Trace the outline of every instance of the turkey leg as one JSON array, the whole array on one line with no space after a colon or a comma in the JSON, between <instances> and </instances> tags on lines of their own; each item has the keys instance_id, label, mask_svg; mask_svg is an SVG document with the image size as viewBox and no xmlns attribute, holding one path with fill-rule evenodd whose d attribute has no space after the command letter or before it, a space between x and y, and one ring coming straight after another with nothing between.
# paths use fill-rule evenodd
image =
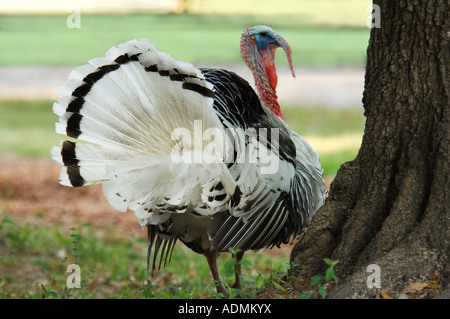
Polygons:
<instances>
[{"instance_id":1,"label":"turkey leg","mask_svg":"<svg viewBox=\"0 0 450 319\"><path fill-rule=\"evenodd\" d=\"M215 282L215 285L218 293L222 293L224 296L228 296L228 292L224 285L223 285L217 265L217 258L218 254L217 250L212 249L210 250L205 250L204 253L211 271L211 273Z\"/></svg>"}]
</instances>

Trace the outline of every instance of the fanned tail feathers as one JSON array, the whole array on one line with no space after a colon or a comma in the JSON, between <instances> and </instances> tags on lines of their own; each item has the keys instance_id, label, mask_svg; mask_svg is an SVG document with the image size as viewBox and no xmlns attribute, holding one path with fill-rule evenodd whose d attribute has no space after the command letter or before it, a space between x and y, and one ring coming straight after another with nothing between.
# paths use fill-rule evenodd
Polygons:
<instances>
[{"instance_id":1,"label":"fanned tail feathers","mask_svg":"<svg viewBox=\"0 0 450 319\"><path fill-rule=\"evenodd\" d=\"M202 138L202 133L197 137L194 133L195 129L222 128L222 124L212 108L215 94L212 84L206 81L200 71L188 63L175 60L167 54L160 52L147 40L135 40L120 44L107 51L104 57L92 59L86 64L75 69L60 90L60 99L53 106L54 112L60 117L56 127L56 132L87 143L65 141L58 147L52 148L52 158L64 167L60 176L61 184L76 187L99 183L103 183L103 191L112 206L122 211L128 208L134 210L142 226L167 220L167 215L152 214L155 207L163 211L166 206L181 212L194 208L191 203L201 196L201 186L210 182L213 177L223 174L223 167L219 165L204 166L197 163L174 163L172 156L176 150L189 154L196 152L196 141L187 139L177 140L172 133L179 128L187 129L193 138Z\"/></svg>"}]
</instances>

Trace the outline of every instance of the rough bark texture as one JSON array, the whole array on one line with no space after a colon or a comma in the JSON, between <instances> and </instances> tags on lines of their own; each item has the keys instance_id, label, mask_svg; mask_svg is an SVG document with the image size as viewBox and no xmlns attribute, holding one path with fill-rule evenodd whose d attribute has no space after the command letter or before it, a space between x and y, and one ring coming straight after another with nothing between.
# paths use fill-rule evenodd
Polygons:
<instances>
[{"instance_id":1,"label":"rough bark texture","mask_svg":"<svg viewBox=\"0 0 450 319\"><path fill-rule=\"evenodd\" d=\"M448 288L450 263L450 164L449 81L448 70L450 66L449 19L450 6L448 1L433 0L397 1L382 0L373 2L381 8L381 28L372 28L368 48L364 95L363 100L366 119L366 126L360 151L354 161L343 164L331 186L329 197L291 253L291 262L295 265L292 274L308 276L324 272L323 257L340 261L336 269L341 282L331 297L338 298L367 298L379 296L380 290L385 290L393 297L397 297L408 284L426 281L438 271L443 289ZM366 268L370 264L379 264L381 272L381 289L368 288L366 281L369 275Z\"/></svg>"}]
</instances>

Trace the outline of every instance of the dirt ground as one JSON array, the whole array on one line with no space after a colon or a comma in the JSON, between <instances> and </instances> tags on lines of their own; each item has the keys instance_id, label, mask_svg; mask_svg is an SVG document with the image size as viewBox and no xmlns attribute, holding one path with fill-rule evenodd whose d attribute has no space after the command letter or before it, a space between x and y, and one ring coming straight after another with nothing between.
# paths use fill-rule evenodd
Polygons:
<instances>
[{"instance_id":1,"label":"dirt ground","mask_svg":"<svg viewBox=\"0 0 450 319\"><path fill-rule=\"evenodd\" d=\"M140 237L146 236L146 231L142 231L134 214L130 211L124 213L114 210L103 196L101 185L95 185L79 188L72 188L61 186L58 179L61 167L49 159L41 159L20 157L12 155L2 155L0 159L0 211L6 211L13 220L24 223L28 221L39 222L62 227L66 226L70 227L81 222L88 222L101 234L102 230L109 225L113 225L118 235L130 238L130 234ZM46 217L37 220L37 215Z\"/></svg>"},{"instance_id":2,"label":"dirt ground","mask_svg":"<svg viewBox=\"0 0 450 319\"><path fill-rule=\"evenodd\" d=\"M102 229L112 224L119 234L130 238L130 233L139 237L147 234L139 225L136 218L132 212L123 213L113 210L103 195L100 185L78 188L70 188L62 186L58 183L60 167L49 159L36 159L11 156L0 156L0 211L6 211L13 220L24 223L31 220L39 226L39 222L60 227L70 227L88 221L101 235ZM35 218L40 214L45 218Z\"/></svg>"}]
</instances>

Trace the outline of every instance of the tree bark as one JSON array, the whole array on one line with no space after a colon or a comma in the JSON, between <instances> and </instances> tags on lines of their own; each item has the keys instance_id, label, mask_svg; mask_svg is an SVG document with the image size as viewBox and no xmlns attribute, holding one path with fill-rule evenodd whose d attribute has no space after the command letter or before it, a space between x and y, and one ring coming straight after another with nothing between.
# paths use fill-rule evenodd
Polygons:
<instances>
[{"instance_id":1,"label":"tree bark","mask_svg":"<svg viewBox=\"0 0 450 319\"><path fill-rule=\"evenodd\" d=\"M373 2L381 9L381 28L372 28L367 53L367 60L363 100L366 122L361 148L355 159L342 165L333 182L325 205L317 212L310 225L291 252L292 274L307 277L323 272L325 268L324 257L340 261L335 270L342 281L331 297L340 298L369 298L379 296L382 289L392 297L398 297L409 284L428 280L436 273L440 274L440 284L444 290L449 285L450 253L450 151L449 82L448 69L450 65L449 24L450 5L448 1L432 0L398 1L381 0ZM368 264L378 264L381 274L381 288L368 288Z\"/></svg>"}]
</instances>

